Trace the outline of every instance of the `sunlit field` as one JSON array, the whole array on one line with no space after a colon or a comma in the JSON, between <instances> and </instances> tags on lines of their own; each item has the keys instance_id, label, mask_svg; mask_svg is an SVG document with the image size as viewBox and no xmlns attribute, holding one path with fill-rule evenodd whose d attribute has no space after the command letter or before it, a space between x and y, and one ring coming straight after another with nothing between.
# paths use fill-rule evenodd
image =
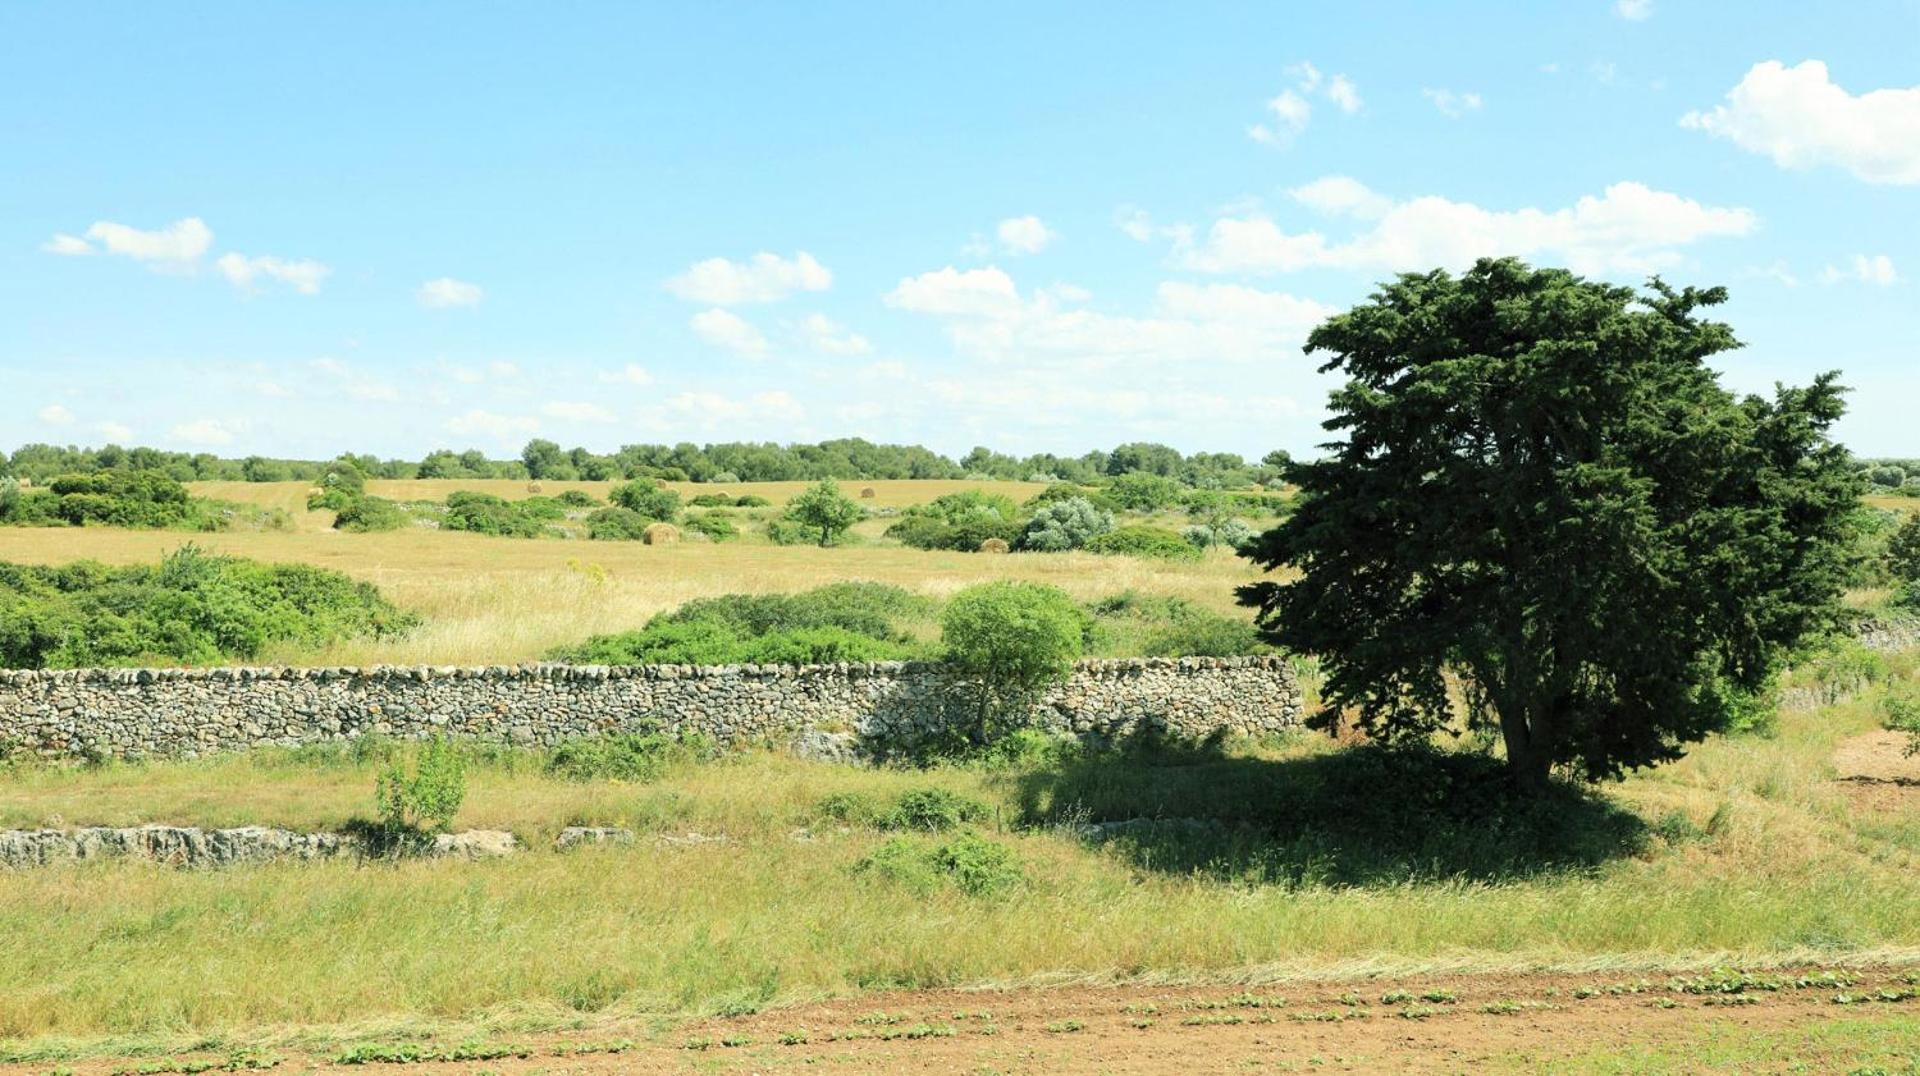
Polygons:
<instances>
[{"instance_id":1,"label":"sunlit field","mask_svg":"<svg viewBox=\"0 0 1920 1076\"><path fill-rule=\"evenodd\" d=\"M1250 564L1221 549L1193 563L1079 553L998 555L917 550L879 539L892 519L875 517L856 526L861 542L837 548L771 545L753 534L725 544L690 539L667 547L630 542L512 538L421 529L363 535L332 531L332 512L306 512L307 483L194 483L195 495L283 508L294 521L293 531L196 534L102 528L0 528L0 561L59 563L87 557L112 564L154 560L188 542L222 553L333 568L374 584L392 601L425 617L425 623L404 639L346 641L324 651L266 653L264 662L308 664L432 663L475 664L519 662L598 633L638 628L653 614L703 596L734 592L796 591L841 580L879 580L939 599L982 579L1011 578L1048 582L1083 600L1124 590L1184 598L1218 612L1234 611L1233 587L1259 577ZM850 497L872 487L871 507L902 507L965 488L983 488L1022 500L1045 487L1032 483L899 481L844 484ZM530 495L526 481L369 481L369 492L393 499L441 499L454 490L471 489L517 498ZM724 492L766 496L776 508L806 483L729 484ZM541 483L545 494L579 487L603 499L613 483ZM683 497L722 490L720 486L680 484Z\"/></svg>"}]
</instances>

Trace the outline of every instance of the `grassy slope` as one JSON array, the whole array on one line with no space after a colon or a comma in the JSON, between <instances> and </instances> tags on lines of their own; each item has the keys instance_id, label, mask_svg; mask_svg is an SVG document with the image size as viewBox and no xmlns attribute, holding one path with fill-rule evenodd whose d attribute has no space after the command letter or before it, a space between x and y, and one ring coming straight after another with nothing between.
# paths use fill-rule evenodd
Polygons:
<instances>
[{"instance_id":1,"label":"grassy slope","mask_svg":"<svg viewBox=\"0 0 1920 1076\"><path fill-rule=\"evenodd\" d=\"M537 843L568 822L613 822L641 830L637 846L562 854L534 850L508 862L288 865L211 873L110 862L0 876L0 1038L237 1032L269 1025L492 1020L546 1025L596 1014L692 1013L888 988L1075 979L1258 978L1367 969L1668 966L1907 955L1920 951L1920 824L1907 814L1860 809L1829 777L1833 745L1874 723L1871 699L1787 716L1778 738L1716 740L1674 766L1624 782L1608 795L1651 823L1678 811L1696 826L1723 815L1711 836L1664 841L1589 870L1549 871L1488 883L1441 881L1283 887L1162 871L1048 829L1000 833L1024 861L1029 883L1006 900L919 894L851 869L885 834L821 824L817 803L836 790L884 796L930 782L984 798L1009 822L1027 773L951 769L922 773L846 769L763 756L682 768L652 787L554 782L527 765L482 767L459 825L512 827ZM367 808L372 771L343 758L318 765L265 754L251 759L8 775L0 825L142 821L332 825ZM1326 751L1306 742L1265 750L1270 762ZM690 833L727 836L727 843L674 845L655 838Z\"/></svg>"},{"instance_id":2,"label":"grassy slope","mask_svg":"<svg viewBox=\"0 0 1920 1076\"><path fill-rule=\"evenodd\" d=\"M214 551L273 561L305 562L339 570L377 585L390 600L427 618L423 628L397 642L350 641L320 652L267 653L264 663L331 664L418 663L477 664L532 660L551 648L596 634L637 628L654 613L720 593L798 590L841 579L890 582L938 599L985 579L1015 578L1052 582L1082 600L1131 588L1150 594L1184 597L1219 612L1233 611L1232 587L1258 577L1249 564L1220 549L1195 564L1078 554L987 555L922 551L891 544L825 549L739 542L651 547L639 543L513 539L420 530L381 534L344 534L330 530L331 513L304 511L305 484L199 483L195 493L287 508L296 520L293 533L186 534L116 530L0 528L0 561L55 563L86 557L113 563L152 561L189 540ZM1041 487L1034 483L872 482L880 505L920 504L942 493L977 486L1023 498ZM528 495L522 482L370 482L370 489L385 496L442 498L454 489L480 489L512 496ZM742 484L726 492L757 492L779 502L805 486L801 483ZM579 486L603 496L609 483L547 483L544 492ZM876 518L860 525L873 538L891 521Z\"/></svg>"}]
</instances>

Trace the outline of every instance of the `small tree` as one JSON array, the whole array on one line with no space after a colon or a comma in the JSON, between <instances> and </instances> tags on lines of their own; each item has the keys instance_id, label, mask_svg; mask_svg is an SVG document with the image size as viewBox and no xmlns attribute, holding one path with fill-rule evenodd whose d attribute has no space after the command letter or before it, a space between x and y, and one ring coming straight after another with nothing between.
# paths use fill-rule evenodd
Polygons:
<instances>
[{"instance_id":1,"label":"small tree","mask_svg":"<svg viewBox=\"0 0 1920 1076\"><path fill-rule=\"evenodd\" d=\"M1095 536L1112 531L1114 527L1113 515L1097 508L1085 497L1073 497L1044 503L1026 526L1020 537L1020 548L1038 551L1055 552L1079 549Z\"/></svg>"},{"instance_id":2,"label":"small tree","mask_svg":"<svg viewBox=\"0 0 1920 1076\"><path fill-rule=\"evenodd\" d=\"M962 589L949 603L942 617L942 638L951 669L970 682L978 701L973 739L984 743L993 733L1024 718L1025 705L1044 687L1065 678L1084 649L1092 619L1060 590L1043 584L998 580Z\"/></svg>"},{"instance_id":3,"label":"small tree","mask_svg":"<svg viewBox=\"0 0 1920 1076\"><path fill-rule=\"evenodd\" d=\"M841 493L833 479L825 479L796 496L788 506L786 514L793 521L819 533L819 546L826 547L864 516L864 511L858 504Z\"/></svg>"},{"instance_id":4,"label":"small tree","mask_svg":"<svg viewBox=\"0 0 1920 1076\"><path fill-rule=\"evenodd\" d=\"M1307 341L1349 379L1331 395L1328 456L1289 469L1301 492L1296 512L1245 551L1265 569L1294 568L1299 578L1241 588L1274 644L1321 658L1328 714L1349 707L1365 729L1383 737L1417 739L1465 721L1499 727L1510 772L1524 785L1541 786L1557 763L1598 779L1680 756L1684 745L1729 726L1746 698L1766 687L1787 647L1837 623L1852 511L1863 488L1846 451L1827 436L1844 407L1833 374L1766 399L1729 394L1705 359L1737 345L1729 326L1697 316L1726 297L1724 289L1676 291L1656 280L1646 293L1504 259L1481 261L1465 275L1404 274L1362 305L1319 326Z\"/></svg>"},{"instance_id":5,"label":"small tree","mask_svg":"<svg viewBox=\"0 0 1920 1076\"><path fill-rule=\"evenodd\" d=\"M616 505L651 521L673 522L680 510L681 502L679 494L673 490L659 486L651 479L637 479L617 487L610 493L610 500Z\"/></svg>"},{"instance_id":6,"label":"small tree","mask_svg":"<svg viewBox=\"0 0 1920 1076\"><path fill-rule=\"evenodd\" d=\"M1920 513L1908 514L1889 541L1886 554L1886 562L1890 574L1901 584L1920 583Z\"/></svg>"},{"instance_id":7,"label":"small tree","mask_svg":"<svg viewBox=\"0 0 1920 1076\"><path fill-rule=\"evenodd\" d=\"M409 774L397 758L376 777L376 804L382 827L391 835L427 832L443 832L449 828L464 799L465 793L464 763L456 747L449 739L435 738L424 742L418 751L413 772Z\"/></svg>"}]
</instances>

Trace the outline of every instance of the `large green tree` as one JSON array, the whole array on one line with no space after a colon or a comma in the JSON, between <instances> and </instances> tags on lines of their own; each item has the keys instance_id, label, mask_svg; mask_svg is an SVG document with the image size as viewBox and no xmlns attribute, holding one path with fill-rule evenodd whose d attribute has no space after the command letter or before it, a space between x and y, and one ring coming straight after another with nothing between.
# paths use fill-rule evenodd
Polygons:
<instances>
[{"instance_id":1,"label":"large green tree","mask_svg":"<svg viewBox=\"0 0 1920 1076\"><path fill-rule=\"evenodd\" d=\"M1327 713L1349 707L1366 730L1387 740L1425 736L1460 721L1497 726L1513 776L1536 786L1562 763L1594 779L1678 757L1684 745L1725 727L1746 696L1765 686L1787 647L1835 622L1851 513L1861 489L1845 450L1828 437L1844 406L1832 373L1764 398L1735 398L1705 361L1738 345L1729 327L1699 314L1727 297L1723 288L1676 290L1656 280L1643 293L1505 259L1481 261L1459 278L1444 272L1405 275L1311 333L1306 348L1348 379L1331 397L1327 455L1287 471L1301 491L1296 512L1246 551L1262 567L1296 575L1241 588L1273 643L1323 659Z\"/></svg>"}]
</instances>

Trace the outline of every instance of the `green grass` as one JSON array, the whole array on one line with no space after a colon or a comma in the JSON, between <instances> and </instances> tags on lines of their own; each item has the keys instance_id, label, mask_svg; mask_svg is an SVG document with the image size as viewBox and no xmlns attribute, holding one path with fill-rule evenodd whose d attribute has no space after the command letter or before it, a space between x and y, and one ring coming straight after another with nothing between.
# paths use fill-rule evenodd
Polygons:
<instances>
[{"instance_id":1,"label":"green grass","mask_svg":"<svg viewBox=\"0 0 1920 1076\"><path fill-rule=\"evenodd\" d=\"M0 1036L17 1052L56 1042L270 1039L274 1027L561 1027L642 1016L680 1017L891 989L1036 982L1198 980L1252 983L1382 969L1687 968L1910 957L1920 951L1920 897L1911 827L1885 812L1857 809L1828 777L1832 746L1877 721L1872 693L1828 709L1785 713L1775 736L1715 740L1679 763L1589 796L1568 793L1575 829L1533 823L1513 831L1523 850L1502 859L1466 824L1411 788L1380 784L1381 810L1338 823L1349 760L1316 740L1237 747L1224 755L1168 753L920 771L844 768L758 753L705 762L677 757L650 783L582 781L549 774L541 755L482 751L470 762L468 798L454 826L512 828L535 849L505 862L298 863L208 872L108 861L0 875ZM370 812L379 751L309 750L91 769L13 768L0 779L0 827L159 822L331 828ZM976 834L1006 849L1019 883L979 888L909 885L883 871L856 869L898 833L828 803L894 804L924 788L968 798ZM1133 840L1087 843L1068 822L1158 814L1212 817L1225 834L1186 846ZM552 835L567 824L626 825L641 835L632 847L546 852ZM1439 840L1382 840L1393 827L1454 834ZM666 843L689 833L727 838L720 843ZM1287 819L1297 810L1322 810L1309 827Z\"/></svg>"},{"instance_id":2,"label":"green grass","mask_svg":"<svg viewBox=\"0 0 1920 1076\"><path fill-rule=\"evenodd\" d=\"M1523 1053L1498 1059L1487 1067L1578 1076L1597 1076L1762 1071L1779 1073L1844 1074L1851 1076L1909 1076L1920 1073L1920 1020L1909 1014L1892 1014L1871 1018L1836 1019L1786 1029L1770 1030L1720 1022L1706 1023L1683 1040L1652 1045L1606 1046L1572 1058L1537 1059Z\"/></svg>"}]
</instances>

